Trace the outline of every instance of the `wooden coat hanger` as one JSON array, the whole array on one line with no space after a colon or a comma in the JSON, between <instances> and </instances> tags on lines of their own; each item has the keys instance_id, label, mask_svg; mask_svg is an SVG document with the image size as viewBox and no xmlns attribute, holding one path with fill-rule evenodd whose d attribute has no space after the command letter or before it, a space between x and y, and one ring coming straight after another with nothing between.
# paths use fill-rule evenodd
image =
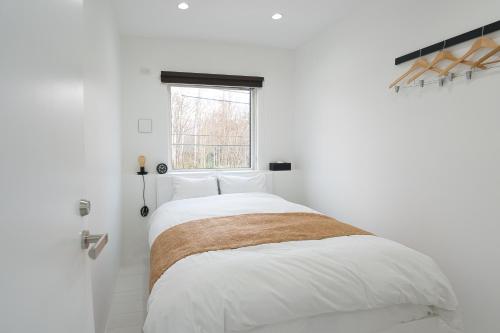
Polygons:
<instances>
[{"instance_id":1,"label":"wooden coat hanger","mask_svg":"<svg viewBox=\"0 0 500 333\"><path fill-rule=\"evenodd\" d=\"M413 72L419 68L426 68L430 65L429 64L427 60L423 58L418 58L420 59L416 60L409 70L397 79L389 86L389 89L393 88L394 86L404 79ZM443 73L442 72L441 70L435 68L431 68L431 70L436 71L439 73Z\"/></svg>"},{"instance_id":2,"label":"wooden coat hanger","mask_svg":"<svg viewBox=\"0 0 500 333\"><path fill-rule=\"evenodd\" d=\"M441 62L447 60L452 61L456 61L459 59L458 58L454 56L451 52L446 50L441 50L436 56L433 60L426 68L415 75L408 80L407 83L413 82L414 81L422 75L430 70L434 70L432 68L439 69L434 66ZM476 64L474 62L465 60L462 62L468 65L473 66ZM478 64L478 68L479 67L483 69L486 68L484 65ZM439 71L444 74L443 70ZM444 47L446 46L445 44Z\"/></svg>"},{"instance_id":3,"label":"wooden coat hanger","mask_svg":"<svg viewBox=\"0 0 500 333\"><path fill-rule=\"evenodd\" d=\"M452 69L458 65L458 64L463 63L466 59L479 50L484 48L488 48L492 49L496 48L499 45L491 39L487 37L482 36L474 42L474 43L467 53L466 53L448 66L444 71L443 75L447 75L451 69ZM484 26L483 28L483 33L484 31Z\"/></svg>"},{"instance_id":4,"label":"wooden coat hanger","mask_svg":"<svg viewBox=\"0 0 500 333\"><path fill-rule=\"evenodd\" d=\"M498 63L500 63L500 59L497 59L497 60L484 63L484 65L488 65Z\"/></svg>"},{"instance_id":5,"label":"wooden coat hanger","mask_svg":"<svg viewBox=\"0 0 500 333\"><path fill-rule=\"evenodd\" d=\"M473 67L478 67L482 65L490 64L500 62L500 60L498 60L490 62L485 63L485 61L500 52L500 45L498 45L498 46L479 59L475 62L474 61Z\"/></svg>"}]
</instances>

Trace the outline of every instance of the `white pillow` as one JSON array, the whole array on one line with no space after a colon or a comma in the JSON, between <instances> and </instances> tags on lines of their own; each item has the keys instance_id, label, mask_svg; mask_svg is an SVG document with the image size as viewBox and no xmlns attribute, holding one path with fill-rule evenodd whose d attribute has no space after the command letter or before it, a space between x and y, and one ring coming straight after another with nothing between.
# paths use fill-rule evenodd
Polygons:
<instances>
[{"instance_id":1,"label":"white pillow","mask_svg":"<svg viewBox=\"0 0 500 333\"><path fill-rule=\"evenodd\" d=\"M219 185L221 194L240 193L261 192L268 192L267 187L266 175L262 174L256 174L258 175L246 176L233 176L219 175Z\"/></svg>"},{"instance_id":2,"label":"white pillow","mask_svg":"<svg viewBox=\"0 0 500 333\"><path fill-rule=\"evenodd\" d=\"M217 180L217 178L213 176L199 178L177 177L177 176L172 178L173 191L173 195L172 200L178 200L192 198L196 198L217 195L219 194Z\"/></svg>"}]
</instances>

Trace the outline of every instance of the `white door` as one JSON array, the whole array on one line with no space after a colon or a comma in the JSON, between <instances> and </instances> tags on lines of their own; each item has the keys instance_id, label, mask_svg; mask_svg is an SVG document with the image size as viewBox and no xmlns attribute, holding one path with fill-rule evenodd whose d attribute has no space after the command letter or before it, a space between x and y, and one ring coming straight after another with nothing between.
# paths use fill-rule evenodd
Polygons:
<instances>
[{"instance_id":1,"label":"white door","mask_svg":"<svg viewBox=\"0 0 500 333\"><path fill-rule=\"evenodd\" d=\"M67 333L94 332L87 252L80 248L80 233L85 227L85 222L79 214L78 201L85 196L84 185L83 104L82 67L83 0L0 0L0 7L0 255L0 332L17 333Z\"/></svg>"}]
</instances>

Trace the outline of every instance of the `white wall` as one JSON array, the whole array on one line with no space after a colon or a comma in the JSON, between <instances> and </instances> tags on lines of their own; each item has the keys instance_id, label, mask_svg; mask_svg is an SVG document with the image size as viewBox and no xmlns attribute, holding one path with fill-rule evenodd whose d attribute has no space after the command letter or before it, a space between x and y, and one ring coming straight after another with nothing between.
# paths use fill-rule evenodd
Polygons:
<instances>
[{"instance_id":1,"label":"white wall","mask_svg":"<svg viewBox=\"0 0 500 333\"><path fill-rule=\"evenodd\" d=\"M496 0L481 1L479 6L471 7L471 2L454 0L409 2L399 0L367 1L348 17L297 51L296 104L295 126L298 168L302 169L306 197L309 205L347 222L401 242L430 255L438 261L456 289L462 304L467 332L500 332L500 287L500 248L498 240L500 228L500 73L476 75L470 83L460 79L442 88L436 86L402 90L398 95L387 89L389 83L407 69L409 64L394 67L394 58L419 48L498 20L500 2Z\"/></svg>"},{"instance_id":2,"label":"white wall","mask_svg":"<svg viewBox=\"0 0 500 333\"><path fill-rule=\"evenodd\" d=\"M97 260L92 262L92 282L96 333L104 332L105 326L111 303L111 297L120 262L121 246L121 142L120 131L121 125L119 88L120 90L119 71L119 38L115 29L113 15L107 0L84 0L86 41L84 93L85 113L85 133L86 159L88 172L87 187L88 198L92 203L91 213L88 218L91 233L109 233L109 242Z\"/></svg>"},{"instance_id":3,"label":"white wall","mask_svg":"<svg viewBox=\"0 0 500 333\"><path fill-rule=\"evenodd\" d=\"M269 161L278 160L294 161L293 133L291 130L293 118L292 84L293 72L293 52L288 50L220 43L209 43L201 41L186 41L132 37L123 37L121 41L122 65L122 102L123 182L124 250L124 262L129 263L137 260L142 261L147 255L146 231L145 220L140 217L139 210L142 205L142 179L134 174L137 170L137 157L142 154L146 155L148 171L155 171L156 164L167 161L168 146L167 141L169 133L167 114L169 107L169 101L166 84L160 84L160 71L165 70L225 74L256 75L265 77L264 88L258 91L258 120L259 142L258 146L259 168L266 169ZM292 201L301 201L301 193L297 185L298 172L278 175L275 183L278 191L286 192L286 196ZM152 211L155 207L155 187L154 176L147 176L147 201ZM153 119L153 134L139 134L137 130L137 121L141 118Z\"/></svg>"}]
</instances>

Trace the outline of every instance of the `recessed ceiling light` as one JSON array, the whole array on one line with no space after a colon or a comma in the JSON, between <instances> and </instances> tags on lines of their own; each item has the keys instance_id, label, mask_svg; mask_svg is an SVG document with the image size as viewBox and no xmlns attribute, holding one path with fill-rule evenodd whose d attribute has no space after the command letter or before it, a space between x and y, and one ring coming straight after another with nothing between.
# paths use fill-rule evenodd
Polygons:
<instances>
[{"instance_id":1,"label":"recessed ceiling light","mask_svg":"<svg viewBox=\"0 0 500 333\"><path fill-rule=\"evenodd\" d=\"M272 19L277 20L278 20L282 19L283 15L279 13L275 13L272 17Z\"/></svg>"},{"instance_id":2,"label":"recessed ceiling light","mask_svg":"<svg viewBox=\"0 0 500 333\"><path fill-rule=\"evenodd\" d=\"M186 10L190 7L189 6L186 2L182 2L178 4L178 8L182 10Z\"/></svg>"}]
</instances>

